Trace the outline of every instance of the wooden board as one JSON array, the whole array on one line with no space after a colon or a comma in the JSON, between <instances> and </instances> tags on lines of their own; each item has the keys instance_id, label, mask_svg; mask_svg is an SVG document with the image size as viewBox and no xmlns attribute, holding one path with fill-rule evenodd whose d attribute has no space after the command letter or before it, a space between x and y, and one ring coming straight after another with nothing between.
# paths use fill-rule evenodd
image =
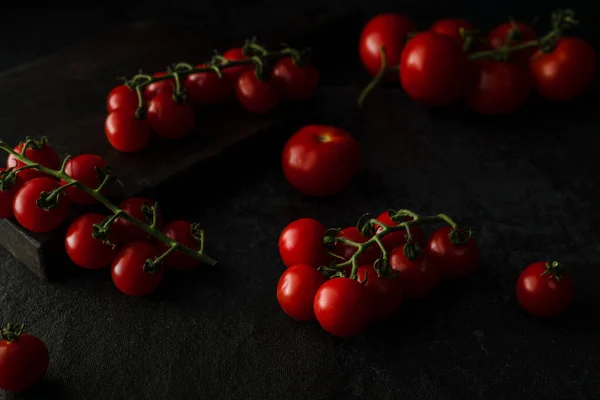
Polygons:
<instances>
[{"instance_id":1,"label":"wooden board","mask_svg":"<svg viewBox=\"0 0 600 400\"><path fill-rule=\"evenodd\" d=\"M115 85L117 76L136 74L141 67L148 73L160 71L173 62L183 61L198 63L206 60L217 46L205 40L206 35L189 27L179 28L153 23L136 23L100 38L56 53L28 65L24 65L0 75L0 105L3 111L0 117L2 131L0 139L14 146L27 136L37 137L46 136L61 156L94 153L106 160L124 185L110 195L116 200L142 193L223 152L235 144L265 132L305 112L310 103L283 104L274 112L267 115L255 115L242 110L236 103L198 110L198 128L189 137L175 141L161 140L155 137L147 149L137 154L125 154L112 149L104 135L103 126L106 115L105 101L108 91ZM62 263L64 229L47 234L35 234L25 231L12 220L0 220L0 243L37 275L42 278L51 278L53 265ZM273 45L284 41L312 46L319 44L326 38L333 41L340 38L339 33L349 18L356 18L355 13L312 16L304 25L297 22L289 26L284 37L282 32L271 32L261 41ZM244 41L241 37L237 43L221 43L219 48L239 45ZM80 214L82 209L74 209L71 219Z\"/></svg>"}]
</instances>

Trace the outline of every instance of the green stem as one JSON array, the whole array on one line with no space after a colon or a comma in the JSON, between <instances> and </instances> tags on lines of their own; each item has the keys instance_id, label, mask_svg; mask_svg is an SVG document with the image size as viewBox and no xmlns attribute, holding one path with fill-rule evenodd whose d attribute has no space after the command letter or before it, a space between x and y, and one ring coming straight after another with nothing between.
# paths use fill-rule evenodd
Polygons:
<instances>
[{"instance_id":1,"label":"green stem","mask_svg":"<svg viewBox=\"0 0 600 400\"><path fill-rule=\"evenodd\" d=\"M358 102L359 107L363 105L364 102L369 95L385 78L390 71L390 69L387 64L387 56L385 46L381 46L380 52L381 56L381 66L379 71L373 79L365 88L361 93L359 97Z\"/></svg>"}]
</instances>

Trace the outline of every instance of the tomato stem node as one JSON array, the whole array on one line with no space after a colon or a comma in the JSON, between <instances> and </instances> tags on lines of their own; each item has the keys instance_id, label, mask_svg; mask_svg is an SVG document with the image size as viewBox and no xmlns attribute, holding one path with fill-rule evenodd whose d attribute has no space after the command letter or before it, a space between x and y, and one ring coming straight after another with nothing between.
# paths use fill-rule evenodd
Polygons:
<instances>
[{"instance_id":1,"label":"tomato stem node","mask_svg":"<svg viewBox=\"0 0 600 400\"><path fill-rule=\"evenodd\" d=\"M24 324L16 324L8 323L6 327L2 329L1 334L2 340L4 340L8 342L12 342L18 339L20 336L24 331Z\"/></svg>"}]
</instances>

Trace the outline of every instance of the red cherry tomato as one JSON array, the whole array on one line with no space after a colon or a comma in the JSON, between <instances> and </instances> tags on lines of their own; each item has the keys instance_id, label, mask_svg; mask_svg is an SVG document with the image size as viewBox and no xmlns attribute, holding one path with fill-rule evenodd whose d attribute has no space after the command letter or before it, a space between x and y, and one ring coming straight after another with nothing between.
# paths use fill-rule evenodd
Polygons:
<instances>
[{"instance_id":1,"label":"red cherry tomato","mask_svg":"<svg viewBox=\"0 0 600 400\"><path fill-rule=\"evenodd\" d=\"M373 266L360 266L357 273L358 282L362 283L366 282L364 286L370 297L370 302L372 306L371 313L374 320L382 320L387 318L393 314L400 306L403 298L401 282L397 277L379 277Z\"/></svg>"},{"instance_id":2,"label":"red cherry tomato","mask_svg":"<svg viewBox=\"0 0 600 400\"><path fill-rule=\"evenodd\" d=\"M164 93L169 95L173 95L175 82L172 78L159 81L153 82L146 86L144 92L144 96L146 100L150 100L160 93ZM160 72L153 75L156 78L164 76L168 74L167 72Z\"/></svg>"},{"instance_id":3,"label":"red cherry tomato","mask_svg":"<svg viewBox=\"0 0 600 400\"><path fill-rule=\"evenodd\" d=\"M302 218L289 223L283 230L279 238L278 247L284 266L289 267L299 264L303 264L315 267L328 265L331 258L327 252L323 242L323 238L326 232L326 228L317 220L310 218Z\"/></svg>"},{"instance_id":4,"label":"red cherry tomato","mask_svg":"<svg viewBox=\"0 0 600 400\"><path fill-rule=\"evenodd\" d=\"M554 262L535 262L522 271L518 279L516 287L517 299L524 309L533 315L540 317L550 317L558 315L565 312L572 300L574 291L572 279L570 275L561 264Z\"/></svg>"},{"instance_id":5,"label":"red cherry tomato","mask_svg":"<svg viewBox=\"0 0 600 400\"><path fill-rule=\"evenodd\" d=\"M237 82L236 91L236 96L240 104L247 110L254 113L265 113L274 109L280 101L280 92L273 80L265 81L259 79L254 70L246 70L241 73Z\"/></svg>"},{"instance_id":6,"label":"red cherry tomato","mask_svg":"<svg viewBox=\"0 0 600 400\"><path fill-rule=\"evenodd\" d=\"M54 170L58 170L60 167L60 162L57 152L45 141L34 141L27 149L24 156L33 162ZM28 181L40 177L49 177L48 175L35 169L27 169L22 171L18 172L18 176L24 181ZM7 160L7 168L20 168L26 165L26 164L18 160L11 154L9 154ZM24 143L21 143L13 149L17 154L22 154Z\"/></svg>"},{"instance_id":7,"label":"red cherry tomato","mask_svg":"<svg viewBox=\"0 0 600 400\"><path fill-rule=\"evenodd\" d=\"M525 70L515 63L481 59L473 62L473 66L476 71L476 80L474 85L467 97L467 103L470 108L481 114L494 115L508 114L517 110L526 102L529 97L531 89L531 81L529 76Z\"/></svg>"},{"instance_id":8,"label":"red cherry tomato","mask_svg":"<svg viewBox=\"0 0 600 400\"><path fill-rule=\"evenodd\" d=\"M442 277L451 279L465 277L474 273L478 266L479 256L478 246L472 237L469 237L466 243L458 244L452 244L450 237L450 233L454 231L449 227L442 227L433 232L428 241L427 248L433 262L438 265L441 270Z\"/></svg>"},{"instance_id":9,"label":"red cherry tomato","mask_svg":"<svg viewBox=\"0 0 600 400\"><path fill-rule=\"evenodd\" d=\"M235 87L242 72L253 69L252 64L244 65L222 69L223 74L225 78L229 81L231 86ZM233 48L226 51L223 55L223 57L230 61L240 61L250 58L243 54L242 48Z\"/></svg>"},{"instance_id":10,"label":"red cherry tomato","mask_svg":"<svg viewBox=\"0 0 600 400\"><path fill-rule=\"evenodd\" d=\"M67 195L63 192L59 195L59 199L56 206L48 210L41 208L37 206L37 200L41 198L41 192L49 193L61 186L59 182L53 179L45 177L33 179L24 183L14 197L13 208L14 215L17 221L25 228L33 232L48 232L54 230L65 221L70 208L71 203Z\"/></svg>"},{"instance_id":11,"label":"red cherry tomato","mask_svg":"<svg viewBox=\"0 0 600 400\"><path fill-rule=\"evenodd\" d=\"M0 219L13 217L13 203L15 195L22 186L24 182L20 176L15 175L14 180L10 187L6 186L4 190L0 190ZM7 170L4 168L0 168L0 177L2 176L2 172Z\"/></svg>"},{"instance_id":12,"label":"red cherry tomato","mask_svg":"<svg viewBox=\"0 0 600 400\"><path fill-rule=\"evenodd\" d=\"M221 78L213 71L209 72L202 72L190 74L186 77L184 84L187 91L188 99L197 106L222 103L228 99L232 93L232 87L225 75ZM196 68L205 68L206 64L199 64Z\"/></svg>"},{"instance_id":13,"label":"red cherry tomato","mask_svg":"<svg viewBox=\"0 0 600 400\"><path fill-rule=\"evenodd\" d=\"M391 251L397 247L404 245L406 242L406 233L405 229L400 231L392 232L385 235L381 240L386 250ZM424 240L424 236L421 227L417 225L410 226L412 240L419 244L423 244ZM398 224L391 219L388 211L385 211L376 218L377 220L386 225L392 227ZM380 226L375 226L375 232L379 233L384 229ZM406 221L411 220L411 217L407 217L403 220Z\"/></svg>"},{"instance_id":14,"label":"red cherry tomato","mask_svg":"<svg viewBox=\"0 0 600 400\"><path fill-rule=\"evenodd\" d=\"M172 95L167 93L159 93L149 101L148 108L147 117L150 128L158 135L164 138L171 139L176 139L181 138L193 131L195 120L194 108L186 101L176 102Z\"/></svg>"},{"instance_id":15,"label":"red cherry tomato","mask_svg":"<svg viewBox=\"0 0 600 400\"><path fill-rule=\"evenodd\" d=\"M144 271L144 265L146 260L155 258L158 254L156 248L148 242L134 242L125 246L116 256L113 261L111 268L111 274L113 282L120 291L130 296L146 296L153 292L160 284L162 279L164 269L162 267L153 272L148 272Z\"/></svg>"},{"instance_id":16,"label":"red cherry tomato","mask_svg":"<svg viewBox=\"0 0 600 400\"><path fill-rule=\"evenodd\" d=\"M438 266L432 261L427 252L422 250L415 259L409 259L404 252L404 246L399 246L391 252L389 261L392 269L398 272L398 277L401 289L405 297L414 299L426 297L433 292L440 282L441 276L441 272Z\"/></svg>"},{"instance_id":17,"label":"red cherry tomato","mask_svg":"<svg viewBox=\"0 0 600 400\"><path fill-rule=\"evenodd\" d=\"M82 154L67 161L65 168L65 173L72 178L92 189L96 189L100 185L101 181L100 177L101 175L100 171L107 167L106 162L99 156L91 154ZM73 203L85 205L94 204L96 200L81 190L75 187L68 187L66 191L70 199ZM102 192L104 194L108 193L109 187L105 187ZM67 184L63 180L62 185Z\"/></svg>"},{"instance_id":18,"label":"red cherry tomato","mask_svg":"<svg viewBox=\"0 0 600 400\"><path fill-rule=\"evenodd\" d=\"M17 331L14 336L3 335L3 339L0 343L0 389L10 392L24 391L32 386L43 378L46 374L49 363L49 355L48 350L43 341L32 335L25 333L20 333ZM11 326L11 330L15 329Z\"/></svg>"},{"instance_id":19,"label":"red cherry tomato","mask_svg":"<svg viewBox=\"0 0 600 400\"><path fill-rule=\"evenodd\" d=\"M196 250L200 250L200 239L197 227L186 221L173 221L165 225L162 231L166 236L191 249ZM175 251L167 256L164 260L165 267L177 270L189 270L194 269L199 266L200 261L188 255L186 255L178 251ZM168 247L164 243L160 242L158 246L160 253L167 251Z\"/></svg>"},{"instance_id":20,"label":"red cherry tomato","mask_svg":"<svg viewBox=\"0 0 600 400\"><path fill-rule=\"evenodd\" d=\"M111 232L114 236L113 240L115 244L124 244L136 241L145 241L150 240L151 236L128 221L122 218L118 218L113 223L111 227ZM144 206L152 207L153 203L148 199L141 197L133 197L122 202L118 207L131 216L138 220L148 224L152 224L152 216L143 212ZM159 208L157 216L157 223L159 228L162 227L162 213Z\"/></svg>"},{"instance_id":21,"label":"red cherry tomato","mask_svg":"<svg viewBox=\"0 0 600 400\"><path fill-rule=\"evenodd\" d=\"M469 21L461 18L444 18L436 21L431 25L430 30L437 33L445 35L455 40L462 45L464 42L464 38L461 34L461 29L465 31L472 30L475 28Z\"/></svg>"},{"instance_id":22,"label":"red cherry tomato","mask_svg":"<svg viewBox=\"0 0 600 400\"><path fill-rule=\"evenodd\" d=\"M308 125L303 127L289 138L282 152L282 165L285 176L291 185L304 194L315 196L328 196L338 193L347 186L360 167L362 154L358 141L345 130L333 126L317 125Z\"/></svg>"},{"instance_id":23,"label":"red cherry tomato","mask_svg":"<svg viewBox=\"0 0 600 400\"><path fill-rule=\"evenodd\" d=\"M362 30L359 42L359 54L363 65L366 70L371 76L375 76L380 70L382 66L381 51L381 46L385 47L387 63L388 67L399 65L400 59L400 55L404 46L407 35L411 32L416 31L416 26L412 20L401 14L393 13L384 13L376 16L369 21ZM398 77L396 74L389 74L387 80L397 81Z\"/></svg>"},{"instance_id":24,"label":"red cherry tomato","mask_svg":"<svg viewBox=\"0 0 600 400\"><path fill-rule=\"evenodd\" d=\"M487 37L489 44L492 49L502 48L508 39L510 30L517 29L519 32L518 38L512 42L512 46L525 42L537 39L538 35L537 34L530 25L520 22L507 22L497 26L489 32ZM536 50L532 47L511 53L509 59L518 63L527 63Z\"/></svg>"},{"instance_id":25,"label":"red cherry tomato","mask_svg":"<svg viewBox=\"0 0 600 400\"><path fill-rule=\"evenodd\" d=\"M401 55L400 68L400 80L404 90L409 97L414 100L429 106L443 106L452 104L464 97L468 88L469 79L468 62L460 44L448 36L433 32L428 31L417 34L407 42Z\"/></svg>"},{"instance_id":26,"label":"red cherry tomato","mask_svg":"<svg viewBox=\"0 0 600 400\"><path fill-rule=\"evenodd\" d=\"M285 57L278 61L275 65L272 72L272 78L281 92L283 98L291 100L302 100L311 96L315 91L318 85L319 77L317 69L312 64L298 65L294 62L293 57Z\"/></svg>"},{"instance_id":27,"label":"red cherry tomato","mask_svg":"<svg viewBox=\"0 0 600 400\"><path fill-rule=\"evenodd\" d=\"M326 282L327 278L316 269L311 266L299 264L286 269L279 280L277 288L277 299L283 311L296 321L311 321L316 319L313 306L316 293L320 286Z\"/></svg>"},{"instance_id":28,"label":"red cherry tomato","mask_svg":"<svg viewBox=\"0 0 600 400\"><path fill-rule=\"evenodd\" d=\"M117 252L116 247L105 244L100 240L92 237L94 224L100 224L104 221L106 217L97 213L87 213L74 220L69 227L65 239L65 245L66 251L70 259L79 267L89 269L98 269L106 267L110 264Z\"/></svg>"},{"instance_id":29,"label":"red cherry tomato","mask_svg":"<svg viewBox=\"0 0 600 400\"><path fill-rule=\"evenodd\" d=\"M109 113L105 121L105 133L108 140L112 147L121 152L130 153L134 153L139 151L146 147L150 138L150 131L148 123L146 119L138 119L132 111L122 109Z\"/></svg>"},{"instance_id":30,"label":"red cherry tomato","mask_svg":"<svg viewBox=\"0 0 600 400\"><path fill-rule=\"evenodd\" d=\"M575 37L564 37L559 39L555 48L549 53L545 53L539 50L533 55L530 61L530 69L537 92L549 101L570 101L585 92L591 85L597 71L597 57L596 52L592 46L582 39Z\"/></svg>"},{"instance_id":31,"label":"red cherry tomato","mask_svg":"<svg viewBox=\"0 0 600 400\"><path fill-rule=\"evenodd\" d=\"M317 292L314 299L314 310L316 318L323 329L330 334L341 337L348 337L356 335L362 332L367 326L371 320L371 311L372 307L368 293L364 286L356 280L348 278L335 278L329 280L322 285Z\"/></svg>"},{"instance_id":32,"label":"red cherry tomato","mask_svg":"<svg viewBox=\"0 0 600 400\"><path fill-rule=\"evenodd\" d=\"M366 248L364 252L358 257L358 261L359 265L371 265L382 255L376 244L374 244ZM336 236L341 237L357 243L364 243L370 238L368 238L361 234L357 227L353 226L342 229L340 233ZM357 250L357 247L342 243L336 243L335 247L333 251L336 254L344 258L344 260L350 260Z\"/></svg>"},{"instance_id":33,"label":"red cherry tomato","mask_svg":"<svg viewBox=\"0 0 600 400\"><path fill-rule=\"evenodd\" d=\"M110 113L119 109L124 109L132 113L136 111L139 102L136 90L129 87L125 85L118 85L111 90L107 98L107 111Z\"/></svg>"}]
</instances>

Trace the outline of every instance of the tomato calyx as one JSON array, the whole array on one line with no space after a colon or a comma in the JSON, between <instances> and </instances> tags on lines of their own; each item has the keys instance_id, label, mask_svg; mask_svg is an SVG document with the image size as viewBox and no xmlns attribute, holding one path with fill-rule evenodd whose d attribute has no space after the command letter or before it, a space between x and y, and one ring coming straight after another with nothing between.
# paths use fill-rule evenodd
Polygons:
<instances>
[{"instance_id":1,"label":"tomato calyx","mask_svg":"<svg viewBox=\"0 0 600 400\"><path fill-rule=\"evenodd\" d=\"M566 271L566 267L558 261L549 261L545 263L545 271L539 276L543 276L547 275L549 278L553 278L560 281Z\"/></svg>"},{"instance_id":2,"label":"tomato calyx","mask_svg":"<svg viewBox=\"0 0 600 400\"><path fill-rule=\"evenodd\" d=\"M49 211L53 209L58 205L61 198L65 195L64 190L68 187L76 185L74 182L70 182L55 189L50 192L40 192L40 198L36 200L36 205L40 208Z\"/></svg>"},{"instance_id":3,"label":"tomato calyx","mask_svg":"<svg viewBox=\"0 0 600 400\"><path fill-rule=\"evenodd\" d=\"M403 252L407 259L409 260L413 260L417 259L420 255L422 250L421 249L420 245L416 242L415 242L411 240L405 243L403 247Z\"/></svg>"},{"instance_id":4,"label":"tomato calyx","mask_svg":"<svg viewBox=\"0 0 600 400\"><path fill-rule=\"evenodd\" d=\"M145 203L142 205L141 210L144 215L147 224L151 226L152 227L156 227L158 223L159 210L159 206L156 202L152 205L149 205Z\"/></svg>"},{"instance_id":5,"label":"tomato calyx","mask_svg":"<svg viewBox=\"0 0 600 400\"><path fill-rule=\"evenodd\" d=\"M193 223L190 225L190 229L192 237L197 241L199 245L199 249L197 250L199 254L203 254L204 248L204 243L205 233L203 229L201 229L199 224L197 223Z\"/></svg>"},{"instance_id":6,"label":"tomato calyx","mask_svg":"<svg viewBox=\"0 0 600 400\"><path fill-rule=\"evenodd\" d=\"M100 224L94 224L92 227L92 237L100 241L104 244L113 248L117 247L109 239L111 231L112 223L122 216L123 212L118 212L108 217Z\"/></svg>"},{"instance_id":7,"label":"tomato calyx","mask_svg":"<svg viewBox=\"0 0 600 400\"><path fill-rule=\"evenodd\" d=\"M5 170L0 170L0 192L9 191L16 185L17 181L17 176L16 172L21 169L16 169L12 167Z\"/></svg>"},{"instance_id":8,"label":"tomato calyx","mask_svg":"<svg viewBox=\"0 0 600 400\"><path fill-rule=\"evenodd\" d=\"M24 331L24 324L16 324L8 323L6 327L2 329L0 334L2 339L8 342L13 342L19 338Z\"/></svg>"},{"instance_id":9,"label":"tomato calyx","mask_svg":"<svg viewBox=\"0 0 600 400\"><path fill-rule=\"evenodd\" d=\"M453 227L448 234L449 239L451 244L455 246L461 246L467 243L471 238L473 233L471 229L465 228L461 228Z\"/></svg>"},{"instance_id":10,"label":"tomato calyx","mask_svg":"<svg viewBox=\"0 0 600 400\"><path fill-rule=\"evenodd\" d=\"M372 237L376 232L376 228L372 221L371 214L369 213L364 213L359 219L356 226L359 231L363 236L368 237Z\"/></svg>"},{"instance_id":11,"label":"tomato calyx","mask_svg":"<svg viewBox=\"0 0 600 400\"><path fill-rule=\"evenodd\" d=\"M25 139L25 141L20 143L21 147L21 153L25 156L26 151L30 149L33 150L40 150L44 148L44 147L48 145L48 139L46 136L42 136L39 140L35 140L28 136Z\"/></svg>"}]
</instances>

